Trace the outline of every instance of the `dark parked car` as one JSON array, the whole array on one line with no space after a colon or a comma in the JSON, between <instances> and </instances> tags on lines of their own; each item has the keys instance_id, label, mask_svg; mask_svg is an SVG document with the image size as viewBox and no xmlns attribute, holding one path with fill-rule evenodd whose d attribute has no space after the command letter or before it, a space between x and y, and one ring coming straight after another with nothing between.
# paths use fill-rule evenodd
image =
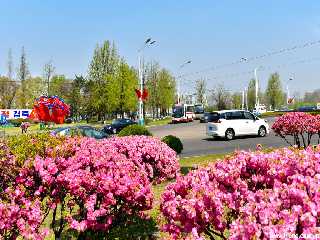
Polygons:
<instances>
[{"instance_id":1,"label":"dark parked car","mask_svg":"<svg viewBox=\"0 0 320 240\"><path fill-rule=\"evenodd\" d=\"M107 138L111 135L109 135L103 131L102 131L90 126L77 126L75 127L65 127L54 129L52 132L52 134L61 136L80 135L86 137L91 137L97 139L102 139Z\"/></svg>"},{"instance_id":2,"label":"dark parked car","mask_svg":"<svg viewBox=\"0 0 320 240\"><path fill-rule=\"evenodd\" d=\"M317 107L315 106L301 106L303 107L299 107L298 110L300 112L310 112L318 110L317 109Z\"/></svg>"},{"instance_id":3,"label":"dark parked car","mask_svg":"<svg viewBox=\"0 0 320 240\"><path fill-rule=\"evenodd\" d=\"M124 128L130 125L137 124L136 122L130 119L126 118L122 119L117 119L113 120L111 124L110 125L106 125L103 129L103 131L109 134L115 134L119 132Z\"/></svg>"}]
</instances>

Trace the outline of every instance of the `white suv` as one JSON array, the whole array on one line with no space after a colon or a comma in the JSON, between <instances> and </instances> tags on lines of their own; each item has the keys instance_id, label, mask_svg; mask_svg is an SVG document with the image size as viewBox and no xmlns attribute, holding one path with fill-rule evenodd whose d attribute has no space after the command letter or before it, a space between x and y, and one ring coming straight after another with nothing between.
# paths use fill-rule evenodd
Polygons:
<instances>
[{"instance_id":1,"label":"white suv","mask_svg":"<svg viewBox=\"0 0 320 240\"><path fill-rule=\"evenodd\" d=\"M228 140L232 140L235 136L250 135L257 135L262 137L266 136L269 132L269 127L268 123L264 120L259 118L251 113L247 111L237 110L226 110L224 111L219 111L210 113L210 123L209 121L206 128L206 132L208 136L217 137L224 137Z\"/></svg>"}]
</instances>

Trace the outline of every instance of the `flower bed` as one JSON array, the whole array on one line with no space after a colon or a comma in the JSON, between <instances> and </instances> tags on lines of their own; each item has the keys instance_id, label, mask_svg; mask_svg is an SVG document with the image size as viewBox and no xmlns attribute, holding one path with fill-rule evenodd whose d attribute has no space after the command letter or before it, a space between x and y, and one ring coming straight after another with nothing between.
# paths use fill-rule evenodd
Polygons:
<instances>
[{"instance_id":1,"label":"flower bed","mask_svg":"<svg viewBox=\"0 0 320 240\"><path fill-rule=\"evenodd\" d=\"M293 146L297 146L298 148L303 147L305 148L311 145L311 140L314 136L318 137L318 145L320 142L320 115L312 115L307 113L299 112L292 113L288 113L276 119L275 123L273 124L272 128L276 134L285 140L289 145ZM292 143L288 138L289 135L294 139Z\"/></svg>"},{"instance_id":2,"label":"flower bed","mask_svg":"<svg viewBox=\"0 0 320 240\"><path fill-rule=\"evenodd\" d=\"M176 182L168 185L161 198L161 211L166 223L162 229L169 233L172 239L203 239L203 233L212 239L216 235L226 240L226 231L229 235L229 239L268 239L284 233L291 234L314 234L319 233L320 203L320 145L316 149L309 148L305 150L289 149L281 149L270 153L256 152L240 152L235 155L208 167L191 172L187 176L178 178Z\"/></svg>"},{"instance_id":3,"label":"flower bed","mask_svg":"<svg viewBox=\"0 0 320 240\"><path fill-rule=\"evenodd\" d=\"M142 136L115 138L99 141L87 138L66 138L62 143L52 147L41 148L41 154L33 158L24 158L24 166L17 165L18 169L10 179L11 183L2 194L0 202L0 234L7 239L16 239L19 235L26 239L43 239L49 230L42 229L42 223L50 213L52 217L50 227L56 239L60 238L63 231L73 230L79 239L89 238L94 239L105 236L110 229L129 224L128 219L133 216L144 218L144 211L152 208L153 196L151 184L176 177L179 171L179 164L174 151L158 139ZM4 159L13 163L17 158L4 143L2 152Z\"/></svg>"}]
</instances>

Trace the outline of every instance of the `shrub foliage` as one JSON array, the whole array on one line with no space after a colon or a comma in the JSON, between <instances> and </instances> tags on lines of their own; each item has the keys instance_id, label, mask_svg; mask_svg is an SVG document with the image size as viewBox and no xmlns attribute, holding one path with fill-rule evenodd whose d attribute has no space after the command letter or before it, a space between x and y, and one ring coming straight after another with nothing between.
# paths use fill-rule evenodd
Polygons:
<instances>
[{"instance_id":1,"label":"shrub foliage","mask_svg":"<svg viewBox=\"0 0 320 240\"><path fill-rule=\"evenodd\" d=\"M118 136L128 136L137 135L152 136L152 134L148 129L143 126L137 125L130 125L126 127L119 132Z\"/></svg>"},{"instance_id":2,"label":"shrub foliage","mask_svg":"<svg viewBox=\"0 0 320 240\"><path fill-rule=\"evenodd\" d=\"M162 142L166 143L169 147L173 149L177 154L181 153L183 149L183 145L181 141L178 137L172 135L168 135L162 138Z\"/></svg>"}]
</instances>

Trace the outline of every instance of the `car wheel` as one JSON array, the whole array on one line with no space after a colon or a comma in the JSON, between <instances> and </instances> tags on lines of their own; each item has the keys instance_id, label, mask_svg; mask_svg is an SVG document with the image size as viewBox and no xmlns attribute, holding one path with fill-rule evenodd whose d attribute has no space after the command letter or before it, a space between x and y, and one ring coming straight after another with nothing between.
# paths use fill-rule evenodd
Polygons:
<instances>
[{"instance_id":1,"label":"car wheel","mask_svg":"<svg viewBox=\"0 0 320 240\"><path fill-rule=\"evenodd\" d=\"M262 125L259 129L258 134L259 137L265 137L267 133L266 130L267 129L263 126Z\"/></svg>"},{"instance_id":2,"label":"car wheel","mask_svg":"<svg viewBox=\"0 0 320 240\"><path fill-rule=\"evenodd\" d=\"M235 134L233 129L227 129L225 133L225 137L227 141L228 139L228 141L234 139Z\"/></svg>"}]
</instances>

